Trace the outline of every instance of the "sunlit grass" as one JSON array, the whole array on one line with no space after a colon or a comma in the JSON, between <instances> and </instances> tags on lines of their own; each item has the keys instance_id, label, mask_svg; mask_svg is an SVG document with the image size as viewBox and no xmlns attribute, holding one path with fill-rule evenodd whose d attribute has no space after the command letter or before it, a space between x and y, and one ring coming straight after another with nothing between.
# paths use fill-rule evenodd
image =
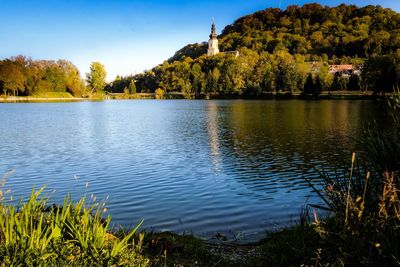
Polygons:
<instances>
[{"instance_id":1,"label":"sunlit grass","mask_svg":"<svg viewBox=\"0 0 400 267\"><path fill-rule=\"evenodd\" d=\"M32 96L32 97L37 98L75 98L68 92L38 92L33 95Z\"/></svg>"},{"instance_id":2,"label":"sunlit grass","mask_svg":"<svg viewBox=\"0 0 400 267\"><path fill-rule=\"evenodd\" d=\"M66 196L62 206L48 205L50 199L43 195L44 188L37 191L33 190L28 200L15 206L6 203L5 192L1 191L2 199L0 205L0 261L3 266L51 266L55 265L62 266L101 266L105 265L126 266L145 266L149 265L149 260L140 253L143 239L143 234L138 235L137 242L133 241L133 236L142 223L138 224L136 228L126 233L123 238L118 238L109 231L111 216L103 219L104 207L101 203L89 203L85 197L74 203L70 196Z\"/></svg>"}]
</instances>

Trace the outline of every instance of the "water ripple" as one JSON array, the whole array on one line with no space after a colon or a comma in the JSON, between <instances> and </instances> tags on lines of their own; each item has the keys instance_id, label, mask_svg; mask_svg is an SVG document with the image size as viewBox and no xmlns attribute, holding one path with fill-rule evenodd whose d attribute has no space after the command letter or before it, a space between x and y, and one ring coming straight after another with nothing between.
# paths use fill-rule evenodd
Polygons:
<instances>
[{"instance_id":1,"label":"water ripple","mask_svg":"<svg viewBox=\"0 0 400 267\"><path fill-rule=\"evenodd\" d=\"M379 107L367 101L330 101L156 101L107 101L101 102L0 104L0 134L5 142L0 147L0 174L13 169L17 170L7 182L16 198L26 197L33 187L47 186L46 192L50 194L54 202L61 202L68 192L75 199L93 194L100 200L107 200L108 211L113 217L114 225L131 226L144 218L147 229L194 233L211 239L217 233L240 235L245 242L262 238L266 231L289 225L299 219L300 210L308 202L317 200L303 177L317 181L319 177L313 168L324 168L329 171L337 167L337 162L351 157L352 137L357 137L364 122L374 120L383 121ZM344 106L347 112L339 112Z\"/></svg>"}]
</instances>

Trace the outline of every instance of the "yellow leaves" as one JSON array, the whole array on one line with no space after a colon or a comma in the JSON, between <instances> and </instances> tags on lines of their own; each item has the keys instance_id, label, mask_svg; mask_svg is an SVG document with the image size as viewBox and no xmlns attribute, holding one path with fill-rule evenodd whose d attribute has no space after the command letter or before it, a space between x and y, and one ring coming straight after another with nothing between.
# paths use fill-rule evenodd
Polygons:
<instances>
[{"instance_id":1,"label":"yellow leaves","mask_svg":"<svg viewBox=\"0 0 400 267\"><path fill-rule=\"evenodd\" d=\"M107 242L111 241L115 241L119 239L114 235L110 233L106 233L105 235L105 239Z\"/></svg>"},{"instance_id":2,"label":"yellow leaves","mask_svg":"<svg viewBox=\"0 0 400 267\"><path fill-rule=\"evenodd\" d=\"M379 216L383 218L387 218L390 216L391 210L394 210L395 215L397 215L397 212L400 208L400 202L398 198L397 189L396 185L394 181L394 173L385 172L384 175L386 178L385 184L384 185L380 203L379 204Z\"/></svg>"},{"instance_id":3,"label":"yellow leaves","mask_svg":"<svg viewBox=\"0 0 400 267\"><path fill-rule=\"evenodd\" d=\"M54 238L58 238L61 237L61 229L56 225L52 230L52 235Z\"/></svg>"},{"instance_id":4,"label":"yellow leaves","mask_svg":"<svg viewBox=\"0 0 400 267\"><path fill-rule=\"evenodd\" d=\"M75 258L75 256L73 255L69 255L67 258L68 261L73 261Z\"/></svg>"}]
</instances>

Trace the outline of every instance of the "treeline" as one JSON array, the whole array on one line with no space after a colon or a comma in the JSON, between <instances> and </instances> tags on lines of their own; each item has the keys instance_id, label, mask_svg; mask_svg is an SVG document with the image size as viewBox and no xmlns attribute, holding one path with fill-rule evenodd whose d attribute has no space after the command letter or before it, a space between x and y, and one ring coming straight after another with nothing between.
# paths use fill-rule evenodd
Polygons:
<instances>
[{"instance_id":1,"label":"treeline","mask_svg":"<svg viewBox=\"0 0 400 267\"><path fill-rule=\"evenodd\" d=\"M320 56L317 61L309 62L304 55L296 54L292 55L287 50L279 50L271 54L267 52L258 53L246 48L241 48L239 57L221 54L211 57L202 56L194 60L188 57L172 63L166 62L150 70L138 75L126 77L121 77L107 86L106 90L113 92L131 92L130 88L134 88L134 92L154 92L159 88L166 92L181 92L188 98L209 94L217 94L221 96L241 95L251 97L257 97L263 94L279 92L286 93L298 92L306 94L318 94L324 90L368 90L376 93L391 92L400 85L400 50L388 55L371 57L366 60L355 58L341 58L361 69L350 75L339 74L334 75L329 72L329 65L332 61Z\"/></svg>"},{"instance_id":2,"label":"treeline","mask_svg":"<svg viewBox=\"0 0 400 267\"><path fill-rule=\"evenodd\" d=\"M181 92L188 98L204 94L259 96L264 93L279 92L302 92L306 94L317 94L324 90L372 90L377 93L393 91L400 84L400 14L378 6L369 6L361 8L351 5L341 5L337 7L324 7L318 4L307 4L302 7L290 6L286 10L268 9L241 18L231 25L227 26L219 37L221 51L237 50L241 53L239 57L221 53L212 57L205 56L207 46L203 43L189 45L178 51L171 59L156 67L135 76L121 77L108 85L107 90L113 92L129 92L128 88L134 83L135 92L154 92L157 88L167 92L172 91ZM347 75L338 74L334 75L329 72L329 64L351 64L358 70L355 74Z\"/></svg>"},{"instance_id":3,"label":"treeline","mask_svg":"<svg viewBox=\"0 0 400 267\"><path fill-rule=\"evenodd\" d=\"M81 78L80 73L76 66L70 62L65 60L52 61L46 60L35 60L22 56L18 56L0 61L0 92L5 95L16 95L23 96L44 94L48 92L68 92L77 97L80 97L86 94L86 88L84 80Z\"/></svg>"}]
</instances>

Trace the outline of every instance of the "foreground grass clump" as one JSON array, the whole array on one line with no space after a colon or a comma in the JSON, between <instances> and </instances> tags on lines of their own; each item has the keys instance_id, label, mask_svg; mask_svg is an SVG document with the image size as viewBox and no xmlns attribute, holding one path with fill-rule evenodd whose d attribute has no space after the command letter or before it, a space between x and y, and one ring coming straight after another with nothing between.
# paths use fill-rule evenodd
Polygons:
<instances>
[{"instance_id":1,"label":"foreground grass clump","mask_svg":"<svg viewBox=\"0 0 400 267\"><path fill-rule=\"evenodd\" d=\"M389 266L400 265L400 201L398 196L400 187L400 94L395 94L389 101L389 112L392 117L392 124L389 130L382 131L374 125L368 127L359 141L360 147L360 155L357 160L356 154L353 154L351 166L347 175L341 175L344 171L337 172L333 177L323 172L321 174L323 183L319 184L312 184L313 188L319 195L325 204L322 208L330 211L332 215L329 219L320 221L314 210L314 225L321 243L319 257L321 261L332 262L333 258L346 265L370 265Z\"/></svg>"},{"instance_id":2,"label":"foreground grass clump","mask_svg":"<svg viewBox=\"0 0 400 267\"><path fill-rule=\"evenodd\" d=\"M103 206L99 204L86 205L85 197L75 203L67 196L62 207L54 206L47 206L48 198L41 196L43 188L37 192L33 191L28 201L15 207L11 205L7 205L3 198L0 205L0 258L1 266L145 266L149 265L149 260L141 254L141 243L144 235L139 235L139 242L135 243L132 238L139 225L132 231L128 233L122 238L118 238L108 232L111 217L104 220L101 218Z\"/></svg>"}]
</instances>

